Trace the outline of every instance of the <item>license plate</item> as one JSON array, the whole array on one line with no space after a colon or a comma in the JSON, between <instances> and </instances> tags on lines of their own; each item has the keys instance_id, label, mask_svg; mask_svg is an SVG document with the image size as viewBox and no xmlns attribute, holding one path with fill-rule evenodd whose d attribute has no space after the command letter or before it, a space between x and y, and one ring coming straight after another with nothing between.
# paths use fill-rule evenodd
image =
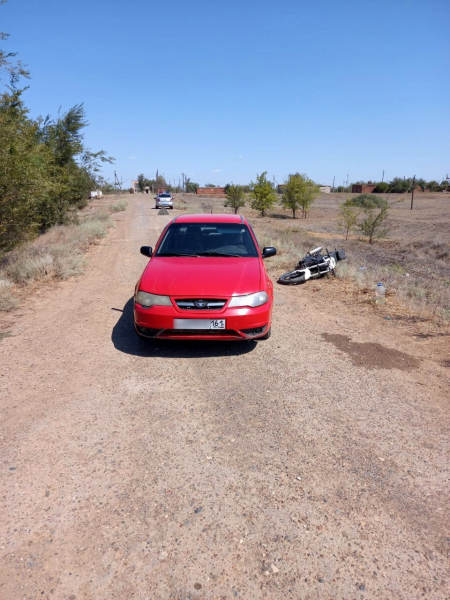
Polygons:
<instances>
[{"instance_id":1,"label":"license plate","mask_svg":"<svg viewBox=\"0 0 450 600\"><path fill-rule=\"evenodd\" d=\"M210 322L210 328L213 329L225 329L226 327L226 321L223 319L211 319Z\"/></svg>"},{"instance_id":2,"label":"license plate","mask_svg":"<svg viewBox=\"0 0 450 600\"><path fill-rule=\"evenodd\" d=\"M226 329L226 319L174 319L174 329L206 329L204 330L213 329Z\"/></svg>"}]
</instances>

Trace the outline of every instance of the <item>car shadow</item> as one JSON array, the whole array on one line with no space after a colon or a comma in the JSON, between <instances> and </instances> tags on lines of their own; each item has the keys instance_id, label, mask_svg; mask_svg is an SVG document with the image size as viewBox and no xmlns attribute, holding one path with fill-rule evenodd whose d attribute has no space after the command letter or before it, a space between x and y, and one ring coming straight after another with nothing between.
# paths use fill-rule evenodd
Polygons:
<instances>
[{"instance_id":1,"label":"car shadow","mask_svg":"<svg viewBox=\"0 0 450 600\"><path fill-rule=\"evenodd\" d=\"M124 353L136 356L145 357L190 358L215 357L247 354L257 347L257 341L238 341L234 342L216 341L203 341L148 339L139 337L134 331L133 314L133 298L129 298L122 311L116 308L111 309L122 313L112 331L111 339L116 349Z\"/></svg>"}]
</instances>

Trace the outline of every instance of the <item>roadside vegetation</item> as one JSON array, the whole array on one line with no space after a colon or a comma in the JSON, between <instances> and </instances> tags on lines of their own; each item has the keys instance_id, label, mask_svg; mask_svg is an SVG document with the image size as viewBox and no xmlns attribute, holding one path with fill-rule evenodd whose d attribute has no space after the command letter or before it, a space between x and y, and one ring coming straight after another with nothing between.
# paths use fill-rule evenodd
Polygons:
<instances>
[{"instance_id":1,"label":"roadside vegetation","mask_svg":"<svg viewBox=\"0 0 450 600\"><path fill-rule=\"evenodd\" d=\"M78 104L54 118L49 116L32 119L23 98L26 88L17 89L20 79L29 78L29 73L22 63L15 60L15 54L0 49L0 255L27 241L31 240L55 225L63 225L70 222L73 211L87 205L90 191L101 187L104 182L99 175L101 164L114 161L102 150L93 152L84 143L84 131L88 124L83 104ZM0 40L5 40L8 36L0 31Z\"/></svg>"},{"instance_id":2,"label":"roadside vegetation","mask_svg":"<svg viewBox=\"0 0 450 600\"><path fill-rule=\"evenodd\" d=\"M305 174L295 173L297 174L289 175L288 179L285 183L285 191L282 197L281 204L287 209L292 210L294 220L296 217L296 211L301 210L302 214L302 218L306 218L307 214L315 199L319 194L319 186Z\"/></svg>"},{"instance_id":3,"label":"roadside vegetation","mask_svg":"<svg viewBox=\"0 0 450 600\"><path fill-rule=\"evenodd\" d=\"M248 201L239 210L251 223L261 246L277 246L277 255L266 263L270 271L277 276L294 268L307 251L319 246L330 249L344 247L348 259L338 264L337 279L323 279L313 285L329 291L331 295L342 294L355 302L370 305L374 303L374 290L377 282L382 281L387 289L387 302L383 309L385 317L406 323L423 324L423 329L436 325L447 327L450 323L450 245L447 233L450 222L450 204L447 194L425 194L412 212L408 203L394 200L387 194L375 196L376 202L358 195L349 195L343 203L340 194L322 194L316 196L306 220L294 220L282 210L286 208L279 193L275 202L262 218L261 211L251 207ZM186 213L209 212L223 212L223 199L180 195L176 208Z\"/></svg>"},{"instance_id":4,"label":"roadside vegetation","mask_svg":"<svg viewBox=\"0 0 450 600\"><path fill-rule=\"evenodd\" d=\"M111 205L108 210L101 209L82 211L72 216L72 222L62 225L55 225L31 242L23 244L3 256L0 260L0 311L9 312L18 307L21 298L26 296L26 289L36 282L65 280L72 276L82 274L87 266L86 253L90 246L96 243L107 235L108 228L112 227L111 213L116 205Z\"/></svg>"},{"instance_id":5,"label":"roadside vegetation","mask_svg":"<svg viewBox=\"0 0 450 600\"><path fill-rule=\"evenodd\" d=\"M109 206L109 210L112 212L118 212L125 211L127 207L128 203L128 202L124 200L121 200Z\"/></svg>"},{"instance_id":6,"label":"roadside vegetation","mask_svg":"<svg viewBox=\"0 0 450 600\"><path fill-rule=\"evenodd\" d=\"M226 189L226 195L227 197L223 206L232 208L235 214L237 214L239 209L246 205L246 196L243 187L239 185L229 184Z\"/></svg>"},{"instance_id":7,"label":"roadside vegetation","mask_svg":"<svg viewBox=\"0 0 450 600\"><path fill-rule=\"evenodd\" d=\"M419 191L432 193L437 192L450 192L450 184L448 180L444 179L440 182L433 180L427 181L423 178L401 177L394 177L391 181L387 182L357 181L348 185L338 186L331 191L339 193L352 193L352 185L366 185L375 186L372 193L377 194L383 194L387 193L394 194L401 194L410 193L414 184L414 189Z\"/></svg>"}]
</instances>

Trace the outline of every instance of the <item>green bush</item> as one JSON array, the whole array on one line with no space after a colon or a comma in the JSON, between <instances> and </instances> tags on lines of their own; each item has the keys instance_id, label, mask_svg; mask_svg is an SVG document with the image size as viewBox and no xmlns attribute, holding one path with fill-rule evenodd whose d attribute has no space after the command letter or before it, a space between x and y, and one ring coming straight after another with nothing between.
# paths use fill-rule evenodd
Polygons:
<instances>
[{"instance_id":1,"label":"green bush","mask_svg":"<svg viewBox=\"0 0 450 600\"><path fill-rule=\"evenodd\" d=\"M386 182L379 182L374 190L375 193L387 193L389 189L389 184Z\"/></svg>"},{"instance_id":2,"label":"green bush","mask_svg":"<svg viewBox=\"0 0 450 600\"><path fill-rule=\"evenodd\" d=\"M361 208L367 209L382 208L387 206L387 201L380 197L373 194L361 194L356 197L352 199L352 204Z\"/></svg>"}]
</instances>

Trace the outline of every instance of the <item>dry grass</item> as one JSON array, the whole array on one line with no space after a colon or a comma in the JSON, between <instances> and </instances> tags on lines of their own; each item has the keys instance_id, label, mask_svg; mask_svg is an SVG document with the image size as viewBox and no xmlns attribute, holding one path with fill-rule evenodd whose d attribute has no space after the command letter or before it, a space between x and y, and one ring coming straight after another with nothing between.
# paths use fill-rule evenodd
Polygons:
<instances>
[{"instance_id":1,"label":"dry grass","mask_svg":"<svg viewBox=\"0 0 450 600\"><path fill-rule=\"evenodd\" d=\"M272 245L277 247L278 254L268 262L268 267L279 275L294 268L306 251L318 246L333 248L342 246L346 251L348 259L338 265L337 274L340 279L352 292L356 301L372 302L376 282L382 281L387 289L389 303L410 317L432 319L438 324L450 324L450 247L448 233L450 229L450 196L445 194L415 194L414 211L410 210L409 199L395 204L390 209L388 238L371 245L353 233L347 241L338 225L340 205L350 194L323 194L316 202L306 219L293 220L291 212L287 211L280 205L275 205L270 216L262 218L247 205L240 211L251 223L261 246ZM183 197L183 202L177 202L176 207L186 213L229 213L230 209L223 207L223 198L203 198L190 195ZM385 196L389 203L396 201L395 195Z\"/></svg>"},{"instance_id":2,"label":"dry grass","mask_svg":"<svg viewBox=\"0 0 450 600\"><path fill-rule=\"evenodd\" d=\"M109 212L103 211L84 212L79 215L78 224L62 225L53 227L35 240L15 250L3 257L0 266L0 311L13 311L19 303L20 288L40 280L65 280L72 276L80 274L84 272L86 265L85 253L89 247L100 239L106 236L108 229L112 224Z\"/></svg>"},{"instance_id":3,"label":"dry grass","mask_svg":"<svg viewBox=\"0 0 450 600\"><path fill-rule=\"evenodd\" d=\"M125 211L128 205L128 202L124 200L121 200L109 206L109 210L114 213L114 212L118 212Z\"/></svg>"},{"instance_id":4,"label":"dry grass","mask_svg":"<svg viewBox=\"0 0 450 600\"><path fill-rule=\"evenodd\" d=\"M19 300L14 292L14 287L12 282L6 279L0 279L0 311L7 312L13 311L19 304Z\"/></svg>"}]
</instances>

